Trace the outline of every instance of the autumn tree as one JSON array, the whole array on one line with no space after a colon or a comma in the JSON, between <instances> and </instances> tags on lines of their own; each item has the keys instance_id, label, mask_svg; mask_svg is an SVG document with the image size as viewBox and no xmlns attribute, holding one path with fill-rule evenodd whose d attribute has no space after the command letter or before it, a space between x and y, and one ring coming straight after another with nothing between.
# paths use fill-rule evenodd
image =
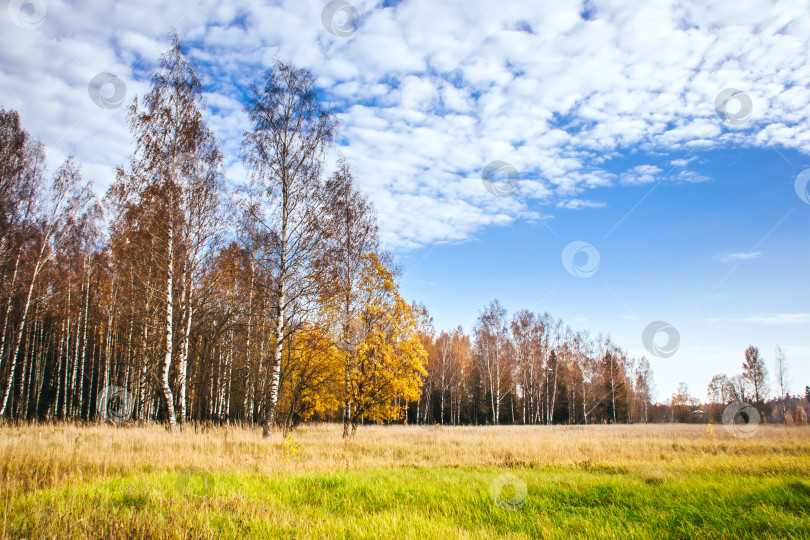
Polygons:
<instances>
[{"instance_id":1,"label":"autumn tree","mask_svg":"<svg viewBox=\"0 0 810 540\"><path fill-rule=\"evenodd\" d=\"M582 424L588 424L588 416L598 404L598 400L595 405L589 397L592 393L590 390L597 371L597 364L594 354L594 345L588 332L583 331L577 333L574 339L574 355L575 369L573 373L577 374L579 378L581 403L582 407Z\"/></svg>"},{"instance_id":2,"label":"autumn tree","mask_svg":"<svg viewBox=\"0 0 810 540\"><path fill-rule=\"evenodd\" d=\"M672 395L671 399L672 417L672 421L679 422L690 422L693 418L693 412L699 404L699 400L691 395L689 391L688 386L685 382L681 382L678 386L677 392Z\"/></svg>"},{"instance_id":3,"label":"autumn tree","mask_svg":"<svg viewBox=\"0 0 810 540\"><path fill-rule=\"evenodd\" d=\"M467 394L465 385L472 361L472 347L470 338L464 331L460 325L452 332L451 345L451 356L453 364L452 377L449 387L450 412L451 424L460 424L460 414L463 401Z\"/></svg>"},{"instance_id":4,"label":"autumn tree","mask_svg":"<svg viewBox=\"0 0 810 540\"><path fill-rule=\"evenodd\" d=\"M426 372L420 381L421 394L415 402L415 424L429 424L434 422L433 413L433 390L436 377L434 364L435 358L435 331L433 319L424 303L413 302L410 307L416 320L417 334L422 347L427 353L424 365Z\"/></svg>"},{"instance_id":5,"label":"autumn tree","mask_svg":"<svg viewBox=\"0 0 810 540\"><path fill-rule=\"evenodd\" d=\"M624 376L624 363L625 359L622 353L613 347L609 345L606 349L601 361L603 386L605 396L604 403L607 409L608 420L613 423L617 423L626 405L626 382Z\"/></svg>"},{"instance_id":6,"label":"autumn tree","mask_svg":"<svg viewBox=\"0 0 810 540\"><path fill-rule=\"evenodd\" d=\"M86 209L92 198L92 194L88 185L84 183L77 164L69 158L55 174L49 191L41 202L40 211L35 223L31 225L34 229L31 258L32 264L27 277L27 290L22 306L22 313L9 358L6 379L0 404L0 416L5 413L14 378L20 348L23 343L24 333L34 291L41 273L47 262L53 257L63 238L68 232L74 220Z\"/></svg>"},{"instance_id":7,"label":"autumn tree","mask_svg":"<svg viewBox=\"0 0 810 540\"><path fill-rule=\"evenodd\" d=\"M721 373L713 376L707 388L707 394L709 399L710 409L710 414L716 421L720 421L723 408L732 401L735 393L732 383L726 374Z\"/></svg>"},{"instance_id":8,"label":"autumn tree","mask_svg":"<svg viewBox=\"0 0 810 540\"><path fill-rule=\"evenodd\" d=\"M492 423L497 426L500 421L500 409L502 398L502 387L509 367L510 343L508 337L506 322L506 309L496 300L492 300L479 315L475 328L475 340L476 352L486 378L491 407Z\"/></svg>"},{"instance_id":9,"label":"autumn tree","mask_svg":"<svg viewBox=\"0 0 810 540\"><path fill-rule=\"evenodd\" d=\"M752 389L752 397L761 413L766 398L769 391L767 379L768 375L764 360L760 355L758 348L750 345L745 351L745 359L742 366L743 370L742 376L750 385Z\"/></svg>"},{"instance_id":10,"label":"autumn tree","mask_svg":"<svg viewBox=\"0 0 810 540\"><path fill-rule=\"evenodd\" d=\"M350 373L350 391L352 436L363 419L380 422L401 419L408 402L419 398L421 377L427 373L424 367L427 354L421 344L417 330L417 320L409 304L400 296L393 274L376 254L371 253L363 275L362 287L365 307L362 316L368 333L358 351L357 361Z\"/></svg>"},{"instance_id":11,"label":"autumn tree","mask_svg":"<svg viewBox=\"0 0 810 540\"><path fill-rule=\"evenodd\" d=\"M521 398L521 420L523 424L532 423L533 416L542 379L541 377L543 341L543 321L538 319L534 313L528 310L520 310L514 314L510 323L511 336L514 343L514 347L516 367L520 387L519 392Z\"/></svg>"},{"instance_id":12,"label":"autumn tree","mask_svg":"<svg viewBox=\"0 0 810 540\"><path fill-rule=\"evenodd\" d=\"M136 228L142 228L140 252L149 252L149 259L155 266L156 287L161 288L161 296L153 299L162 309L162 337L164 345L159 372L164 405L169 428L174 431L176 424L175 402L170 380L177 331L180 326L179 402L177 408L182 422L186 415L186 362L188 351L188 339L192 318L192 291L201 256L218 227L217 217L220 180L217 171L221 158L213 134L203 120L203 84L197 68L186 54L178 37L174 35L168 52L161 57L159 69L151 77L151 89L140 104L137 98L129 110L131 131L136 145L129 172L119 168L116 185L111 188L111 200L116 203L118 219L126 222L120 229L123 234L132 234ZM178 288L180 292L181 317L178 321L174 312Z\"/></svg>"},{"instance_id":13,"label":"autumn tree","mask_svg":"<svg viewBox=\"0 0 810 540\"><path fill-rule=\"evenodd\" d=\"M12 311L16 300L25 288L23 276L26 257L40 232L35 223L43 195L45 153L42 144L32 139L29 133L22 128L18 112L0 109L0 293L2 297L3 322L0 337L0 372L1 376L9 347L8 333L12 333L14 321Z\"/></svg>"},{"instance_id":14,"label":"autumn tree","mask_svg":"<svg viewBox=\"0 0 810 540\"><path fill-rule=\"evenodd\" d=\"M324 185L324 199L325 211L320 224L321 233L326 239L326 245L318 264L323 269L321 283L323 300L326 305L332 332L344 364L344 393L346 400L343 405L343 438L350 436L352 406L350 387L350 374L357 362L357 350L367 333L361 317L364 309L361 282L374 260L368 255L379 250L378 226L374 208L356 184L349 166L342 156L338 161L336 170Z\"/></svg>"},{"instance_id":15,"label":"autumn tree","mask_svg":"<svg viewBox=\"0 0 810 540\"><path fill-rule=\"evenodd\" d=\"M557 406L557 401L562 380L562 373L560 355L564 346L561 333L562 321L555 321L553 325L547 325L547 331L550 335L551 343L548 352L545 356L544 382L545 392L545 424L551 424L554 422L554 412Z\"/></svg>"},{"instance_id":16,"label":"autumn tree","mask_svg":"<svg viewBox=\"0 0 810 540\"><path fill-rule=\"evenodd\" d=\"M455 372L454 368L452 335L446 331L442 331L437 337L435 343L435 369L438 375L437 380L440 404L439 423L443 425L445 416L445 398L449 388L452 383Z\"/></svg>"},{"instance_id":17,"label":"autumn tree","mask_svg":"<svg viewBox=\"0 0 810 540\"><path fill-rule=\"evenodd\" d=\"M729 378L729 388L731 393L732 401L742 402L746 402L751 399L751 397L754 391L753 386L748 378L747 378L742 375L738 374Z\"/></svg>"},{"instance_id":18,"label":"autumn tree","mask_svg":"<svg viewBox=\"0 0 810 540\"><path fill-rule=\"evenodd\" d=\"M325 415L340 408L343 394L343 376L344 366L342 349L336 347L329 334L318 325L306 325L291 338L282 363L280 392L277 415L285 437L299 424L309 419L314 415Z\"/></svg>"},{"instance_id":19,"label":"autumn tree","mask_svg":"<svg viewBox=\"0 0 810 540\"><path fill-rule=\"evenodd\" d=\"M644 423L648 423L648 408L653 399L654 382L652 369L649 362L646 357L642 357L639 362L636 370L635 379L635 391L638 395L639 411L639 419Z\"/></svg>"},{"instance_id":20,"label":"autumn tree","mask_svg":"<svg viewBox=\"0 0 810 540\"><path fill-rule=\"evenodd\" d=\"M22 127L19 115L16 111L10 111L0 108L0 261L6 263L15 260L15 270L19 266L18 249L24 225L28 223L37 209L36 204L43 188L44 172L44 149L41 143L32 139L31 135Z\"/></svg>"},{"instance_id":21,"label":"autumn tree","mask_svg":"<svg viewBox=\"0 0 810 540\"><path fill-rule=\"evenodd\" d=\"M265 240L256 257L257 263L263 266L273 278L269 294L274 303L273 355L271 361L268 403L265 413L263 435L269 437L275 418L279 379L284 343L306 319L311 299L317 294L317 279L313 272L313 264L324 240L317 225L324 213L321 173L324 152L332 143L338 124L333 112L322 104L315 88L316 80L310 71L276 61L275 67L264 74L261 84L251 86L246 111L253 126L252 131L245 133L242 146L244 162L251 171L251 183L245 187L245 210L248 225L254 238L258 236Z\"/></svg>"},{"instance_id":22,"label":"autumn tree","mask_svg":"<svg viewBox=\"0 0 810 540\"><path fill-rule=\"evenodd\" d=\"M781 403L782 407L782 417L784 422L787 423L787 418L786 401L790 383L787 363L785 355L780 346L777 345L774 355L774 375L776 378L776 386L779 392L778 399Z\"/></svg>"}]
</instances>

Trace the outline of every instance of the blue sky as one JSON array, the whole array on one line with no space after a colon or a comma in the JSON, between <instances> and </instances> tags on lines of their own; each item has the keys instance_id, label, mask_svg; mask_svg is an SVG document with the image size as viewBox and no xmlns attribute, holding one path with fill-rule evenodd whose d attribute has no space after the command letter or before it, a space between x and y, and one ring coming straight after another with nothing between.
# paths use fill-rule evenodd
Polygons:
<instances>
[{"instance_id":1,"label":"blue sky","mask_svg":"<svg viewBox=\"0 0 810 540\"><path fill-rule=\"evenodd\" d=\"M25 126L47 145L51 168L72 153L82 164L84 173L102 193L132 149L124 106L100 107L88 97L88 82L99 73L111 73L126 85L125 105L148 89L148 78L173 29L178 31L207 77L208 119L228 157L226 176L234 184L246 177L237 156L242 134L249 126L242 109L246 87L277 58L310 68L344 124L332 162L341 151L379 211L382 240L402 264L404 296L427 303L440 329L462 324L469 332L480 308L496 297L511 311L522 308L547 311L576 328L608 333L635 356L647 355L654 367L659 399L666 399L682 380L701 398L713 373L738 373L746 345L757 344L770 364L777 343L786 351L795 391L810 383L810 292L808 288L810 209L802 172L810 167L810 1L624 1L551 2L489 1L315 2L203 1L190 6L148 0L110 3L10 0L0 22L0 105L20 111ZM681 334L677 352L666 359L650 355L641 340L645 326L665 320ZM507 163L520 178L513 187L495 176L498 197L481 182L484 168L496 161ZM564 263L562 254L573 241L584 249Z\"/></svg>"}]
</instances>

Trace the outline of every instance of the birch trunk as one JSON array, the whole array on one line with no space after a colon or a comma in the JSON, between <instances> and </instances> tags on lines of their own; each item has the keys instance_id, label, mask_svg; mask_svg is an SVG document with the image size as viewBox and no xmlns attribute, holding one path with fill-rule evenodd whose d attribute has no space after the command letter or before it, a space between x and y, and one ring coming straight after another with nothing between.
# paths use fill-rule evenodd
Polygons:
<instances>
[{"instance_id":1,"label":"birch trunk","mask_svg":"<svg viewBox=\"0 0 810 540\"><path fill-rule=\"evenodd\" d=\"M150 314L151 293L147 292L147 296L144 314L143 339L141 359L141 369L139 378L138 395L138 419L142 421L148 418L147 409L148 404L146 397L148 386L147 378L148 360L149 313Z\"/></svg>"},{"instance_id":2,"label":"birch trunk","mask_svg":"<svg viewBox=\"0 0 810 540\"><path fill-rule=\"evenodd\" d=\"M68 275L67 317L67 322L65 352L65 364L62 382L62 387L63 391L62 395L61 416L64 420L68 415L68 376L71 366L70 360L71 338L71 288L70 279Z\"/></svg>"},{"instance_id":3,"label":"birch trunk","mask_svg":"<svg viewBox=\"0 0 810 540\"><path fill-rule=\"evenodd\" d=\"M444 358L443 363L441 377L441 385L440 408L440 425L444 425L444 407L445 381L445 377Z\"/></svg>"},{"instance_id":4,"label":"birch trunk","mask_svg":"<svg viewBox=\"0 0 810 540\"><path fill-rule=\"evenodd\" d=\"M89 280L90 276L89 271L86 278L85 291L85 301L83 326L82 345L79 357L81 359L78 377L78 397L79 401L78 405L79 409L79 417L82 414L84 398L84 384L86 356L88 314L89 304Z\"/></svg>"},{"instance_id":5,"label":"birch trunk","mask_svg":"<svg viewBox=\"0 0 810 540\"><path fill-rule=\"evenodd\" d=\"M495 389L496 393L495 406L495 425L499 425L500 419L500 357L499 355L496 361L496 374Z\"/></svg>"},{"instance_id":6,"label":"birch trunk","mask_svg":"<svg viewBox=\"0 0 810 540\"><path fill-rule=\"evenodd\" d=\"M168 259L166 281L166 297L165 352L162 364L161 377L162 390L166 411L169 430L173 432L176 431L176 422L172 391L169 384L169 377L172 358L173 336L173 267L174 250L173 225L170 217L168 236Z\"/></svg>"},{"instance_id":7,"label":"birch trunk","mask_svg":"<svg viewBox=\"0 0 810 540\"><path fill-rule=\"evenodd\" d=\"M555 406L556 401L557 383L557 371L558 373L557 364L557 360L555 359L554 373L553 384L553 388L550 407L548 414L549 416L549 424L553 424L553 414Z\"/></svg>"},{"instance_id":8,"label":"birch trunk","mask_svg":"<svg viewBox=\"0 0 810 540\"><path fill-rule=\"evenodd\" d=\"M179 363L179 379L178 383L179 387L178 412L179 418L181 425L186 421L187 407L186 401L187 399L187 373L189 344L193 313L192 296L193 268L188 271L184 270L183 283L184 283L183 302L183 307L185 323L183 331Z\"/></svg>"},{"instance_id":9,"label":"birch trunk","mask_svg":"<svg viewBox=\"0 0 810 540\"><path fill-rule=\"evenodd\" d=\"M79 321L78 319L76 330L76 338L74 341L74 352L73 356L74 360L71 372L70 382L71 394L68 403L68 414L73 416L75 405L76 386L77 380L79 363L83 360L79 356L79 347L82 318L82 307L80 303ZM82 292L85 292L82 283Z\"/></svg>"},{"instance_id":10,"label":"birch trunk","mask_svg":"<svg viewBox=\"0 0 810 540\"><path fill-rule=\"evenodd\" d=\"M244 415L245 422L252 422L253 398L254 385L251 376L251 354L252 320L252 311L254 288L254 268L252 260L250 262L251 275L249 288L248 315L246 342L245 365L246 363L245 388L245 392L243 405Z\"/></svg>"},{"instance_id":11,"label":"birch trunk","mask_svg":"<svg viewBox=\"0 0 810 540\"><path fill-rule=\"evenodd\" d=\"M271 374L268 403L265 413L265 422L263 428L263 437L266 438L270 436L273 425L275 421L279 387L280 372L283 349L283 344L285 321L285 288L283 282L280 287L278 317L276 322L275 335L275 343L273 361L271 368Z\"/></svg>"},{"instance_id":12,"label":"birch trunk","mask_svg":"<svg viewBox=\"0 0 810 540\"><path fill-rule=\"evenodd\" d=\"M610 374L611 378L611 392L612 408L612 412L614 424L616 423L616 417L615 396L615 392L614 371L612 363L611 366Z\"/></svg>"},{"instance_id":13,"label":"birch trunk","mask_svg":"<svg viewBox=\"0 0 810 540\"><path fill-rule=\"evenodd\" d=\"M27 394L28 382L25 380L30 377L31 370L28 365L32 362L32 348L34 341L36 332L38 309L39 305L37 304L34 315L34 331L27 332L27 340L28 344L24 350L24 356L20 381L18 397L15 397L15 402L13 416L19 418L21 411L23 417L27 417Z\"/></svg>"},{"instance_id":14,"label":"birch trunk","mask_svg":"<svg viewBox=\"0 0 810 540\"><path fill-rule=\"evenodd\" d=\"M2 333L0 337L0 372L2 372L3 359L5 354L6 342L6 336L8 328L8 323L11 318L13 294L19 267L19 264L22 254L20 250L16 258L15 265L9 290L9 295L6 307Z\"/></svg>"},{"instance_id":15,"label":"birch trunk","mask_svg":"<svg viewBox=\"0 0 810 540\"><path fill-rule=\"evenodd\" d=\"M25 302L17 338L11 358L8 374L0 408L0 416L4 415L6 410L15 372L17 357L24 333L25 325L36 281L43 264L44 260L45 251L49 235L43 241L37 263L34 269Z\"/></svg>"},{"instance_id":16,"label":"birch trunk","mask_svg":"<svg viewBox=\"0 0 810 540\"><path fill-rule=\"evenodd\" d=\"M28 380L25 382L25 375L23 378L24 385L23 390L22 406L23 416L26 420L29 416L29 410L30 396L32 388L35 383L36 371L36 356L38 352L37 334L41 325L38 319L38 309L35 309L34 320L34 326L33 331L30 335L29 340L29 346L27 349L28 363L27 376Z\"/></svg>"},{"instance_id":17,"label":"birch trunk","mask_svg":"<svg viewBox=\"0 0 810 540\"><path fill-rule=\"evenodd\" d=\"M343 417L343 432L342 436L344 439L350 437L351 404L350 393L351 395L350 366L348 359L344 365L344 396L345 394Z\"/></svg>"}]
</instances>

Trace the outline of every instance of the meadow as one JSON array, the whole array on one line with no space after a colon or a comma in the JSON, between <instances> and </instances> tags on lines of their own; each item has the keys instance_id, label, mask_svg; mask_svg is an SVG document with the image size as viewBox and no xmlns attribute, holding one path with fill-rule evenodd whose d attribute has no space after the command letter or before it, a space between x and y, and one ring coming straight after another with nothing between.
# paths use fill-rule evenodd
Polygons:
<instances>
[{"instance_id":1,"label":"meadow","mask_svg":"<svg viewBox=\"0 0 810 540\"><path fill-rule=\"evenodd\" d=\"M283 441L278 434L264 441L258 428L186 426L181 434L171 434L159 425L125 426L42 424L0 427L0 529L2 538L443 538L810 538L810 427L761 425L752 438L735 438L720 425L639 425L464 427L362 426L352 440L341 440L341 425L307 424Z\"/></svg>"}]
</instances>

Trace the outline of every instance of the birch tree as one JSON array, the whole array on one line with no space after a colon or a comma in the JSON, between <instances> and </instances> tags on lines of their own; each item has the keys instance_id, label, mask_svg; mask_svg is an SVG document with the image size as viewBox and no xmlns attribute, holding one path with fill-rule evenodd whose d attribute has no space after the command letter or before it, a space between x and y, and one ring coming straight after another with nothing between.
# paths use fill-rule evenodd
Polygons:
<instances>
[{"instance_id":1,"label":"birch tree","mask_svg":"<svg viewBox=\"0 0 810 540\"><path fill-rule=\"evenodd\" d=\"M328 312L337 315L331 324L344 365L343 437L350 435L352 401L350 376L357 360L357 350L366 334L361 318L364 307L361 286L363 277L372 261L368 254L378 251L379 245L377 218L372 205L356 184L347 161L341 157L338 161L336 170L324 186L324 197L325 211L320 227L321 234L328 240L316 267L322 267L320 279L324 293L322 298L329 307Z\"/></svg>"},{"instance_id":2,"label":"birch tree","mask_svg":"<svg viewBox=\"0 0 810 540\"><path fill-rule=\"evenodd\" d=\"M278 62L272 70L265 73L260 84L251 87L246 110L254 129L244 134L242 147L244 161L251 173L251 183L244 188L246 221L251 230L265 240L261 250L256 252L256 263L264 267L272 277L268 296L272 299L274 323L267 402L263 424L263 437L269 437L274 423L278 398L281 363L285 342L296 331L311 309L311 301L317 293L317 282L313 275L313 262L322 247L323 238L317 225L323 214L321 171L324 151L330 146L337 130L337 121L333 112L322 104L316 92L315 79L309 70Z\"/></svg>"},{"instance_id":3,"label":"birch tree","mask_svg":"<svg viewBox=\"0 0 810 540\"><path fill-rule=\"evenodd\" d=\"M479 315L475 328L476 348L486 376L490 398L493 424L498 425L500 421L501 389L504 377L507 369L508 339L506 324L506 311L497 300L492 300Z\"/></svg>"},{"instance_id":4,"label":"birch tree","mask_svg":"<svg viewBox=\"0 0 810 540\"><path fill-rule=\"evenodd\" d=\"M2 370L8 348L7 336L12 319L12 308L20 286L20 266L25 254L24 245L32 240L37 230L32 221L42 197L45 154L42 144L33 140L28 132L23 129L17 112L0 109L0 292L3 302L3 319L0 337L0 374Z\"/></svg>"},{"instance_id":5,"label":"birch tree","mask_svg":"<svg viewBox=\"0 0 810 540\"><path fill-rule=\"evenodd\" d=\"M760 355L758 348L754 346L749 346L745 351L745 359L743 363L743 370L742 377L749 382L753 392L752 397L761 413L763 412L764 401L769 391L767 380L768 375L764 360Z\"/></svg>"},{"instance_id":6,"label":"birch tree","mask_svg":"<svg viewBox=\"0 0 810 540\"><path fill-rule=\"evenodd\" d=\"M33 264L28 281L28 285L17 334L9 360L9 366L2 399L0 399L0 416L5 414L16 368L20 347L23 342L24 332L35 286L45 264L54 254L53 245L66 231L72 219L87 206L91 198L89 186L84 184L78 167L72 159L68 159L55 174L50 190L42 204L41 217L36 221L37 241L34 249Z\"/></svg>"},{"instance_id":7,"label":"birch tree","mask_svg":"<svg viewBox=\"0 0 810 540\"><path fill-rule=\"evenodd\" d=\"M221 159L212 134L203 121L202 81L194 64L189 60L178 37L174 35L168 52L162 56L159 68L153 76L151 89L140 105L137 99L130 109L130 124L136 145L131 172L119 171L118 186L114 187L123 210L131 212L141 205L142 225L148 229L149 246L141 246L152 252L162 283L161 299L163 351L159 366L161 389L169 430L176 430L175 403L170 381L177 326L174 310L177 286L181 289L183 314L181 358L184 363L191 315L191 294L194 272L204 245L209 238L216 218L217 190L216 169ZM185 365L180 365L180 399L181 422L185 414Z\"/></svg>"},{"instance_id":8,"label":"birch tree","mask_svg":"<svg viewBox=\"0 0 810 540\"><path fill-rule=\"evenodd\" d=\"M787 394L789 390L790 382L787 363L785 355L780 346L777 345L774 354L774 375L776 379L776 385L779 391L778 399L781 401L782 407L782 418L784 423L787 423L786 408Z\"/></svg>"}]
</instances>

